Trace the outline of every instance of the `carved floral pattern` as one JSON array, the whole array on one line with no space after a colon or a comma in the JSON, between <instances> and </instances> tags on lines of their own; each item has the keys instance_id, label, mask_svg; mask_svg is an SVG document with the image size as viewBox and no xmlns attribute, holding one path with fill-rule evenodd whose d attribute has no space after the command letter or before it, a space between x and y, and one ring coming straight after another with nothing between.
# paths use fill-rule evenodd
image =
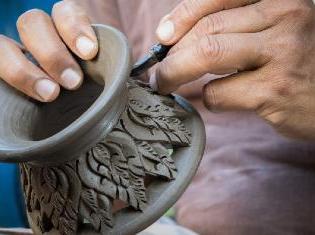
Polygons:
<instances>
[{"instance_id":1,"label":"carved floral pattern","mask_svg":"<svg viewBox=\"0 0 315 235\"><path fill-rule=\"evenodd\" d=\"M177 170L171 156L177 147L188 146L192 136L181 121L188 115L171 97L160 96L154 93L146 84L134 81L128 81L129 92L129 100L126 108L115 127L106 137L87 152L78 157L78 159L55 167L44 167L34 166L27 163L21 164L21 177L26 200L27 209L30 215L40 229L42 233L56 230L61 234L75 234L80 223L89 223L98 231L103 234L106 228L115 226L112 209L114 200L119 200L135 210L144 210L147 202L144 178L148 175L168 180L175 179Z\"/></svg>"}]
</instances>

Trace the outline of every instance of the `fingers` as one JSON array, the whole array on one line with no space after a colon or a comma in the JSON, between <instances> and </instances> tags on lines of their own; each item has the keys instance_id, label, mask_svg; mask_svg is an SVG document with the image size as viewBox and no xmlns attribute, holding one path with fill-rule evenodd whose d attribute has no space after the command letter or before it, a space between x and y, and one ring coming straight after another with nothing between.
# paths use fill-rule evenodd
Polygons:
<instances>
[{"instance_id":1,"label":"fingers","mask_svg":"<svg viewBox=\"0 0 315 235\"><path fill-rule=\"evenodd\" d=\"M66 0L55 4L52 13L54 21L44 12L40 10L31 10L21 15L17 22L17 26L23 46L4 36L0 37L0 53L1 51L0 60L0 76L11 85L28 95L38 100L46 102L56 99L60 91L58 83L67 89L73 90L78 88L81 84L83 80L83 75L81 69L68 50L66 45L76 54L83 59L91 59L98 53L98 44L96 36L84 11L72 0ZM29 51L37 61L42 68L39 68L28 60L22 52L25 50Z\"/></svg>"},{"instance_id":2,"label":"fingers","mask_svg":"<svg viewBox=\"0 0 315 235\"><path fill-rule=\"evenodd\" d=\"M97 39L95 33L92 28L88 17L83 9L73 1L62 1L55 4L52 11L52 17L54 21L56 27L59 33L63 40L74 53L81 58L87 60L91 59L95 57L98 51L98 44Z\"/></svg>"},{"instance_id":3,"label":"fingers","mask_svg":"<svg viewBox=\"0 0 315 235\"><path fill-rule=\"evenodd\" d=\"M206 73L219 74L226 74L258 67L270 61L267 52L261 47L262 43L258 42L261 40L257 34L221 34L219 35L208 35L204 37L196 43L175 53L170 55L160 63L156 71L155 76L152 76L151 83L156 83L158 90L161 94L167 94L175 90L181 85L197 79Z\"/></svg>"},{"instance_id":4,"label":"fingers","mask_svg":"<svg viewBox=\"0 0 315 235\"><path fill-rule=\"evenodd\" d=\"M270 90L266 86L261 72L259 70L254 72L245 72L238 74L233 75L226 78L214 80L205 85L203 90L204 98L204 103L207 108L211 110L220 111L242 110L247 111L255 111L261 107L268 99Z\"/></svg>"},{"instance_id":5,"label":"fingers","mask_svg":"<svg viewBox=\"0 0 315 235\"><path fill-rule=\"evenodd\" d=\"M25 46L35 58L41 66L50 76L52 78L64 87L72 90L78 88L81 84L83 80L83 76L82 71L58 35L58 34L50 17L44 12L40 10L31 10L20 16L17 22L17 26L21 40Z\"/></svg>"},{"instance_id":6,"label":"fingers","mask_svg":"<svg viewBox=\"0 0 315 235\"><path fill-rule=\"evenodd\" d=\"M174 44L180 40L199 20L208 15L214 13L224 10L243 6L251 4L260 1L258 0L199 0L183 0L171 13L163 18L160 23L157 29L156 33L158 38L161 43L168 45Z\"/></svg>"},{"instance_id":7,"label":"fingers","mask_svg":"<svg viewBox=\"0 0 315 235\"><path fill-rule=\"evenodd\" d=\"M57 98L60 91L59 85L50 79L45 73L32 63L28 60L26 58L19 47L19 45L11 40L3 36L0 36L0 77L4 80L9 84L22 92L35 99L44 102L48 102L52 101Z\"/></svg>"},{"instance_id":8,"label":"fingers","mask_svg":"<svg viewBox=\"0 0 315 235\"><path fill-rule=\"evenodd\" d=\"M236 33L253 33L262 31L272 26L277 17L272 15L266 16L265 9L266 7L261 3L249 5L244 7L221 11L204 17L199 21L195 25L172 49L172 53L180 48L184 48L190 45L195 41L206 35L211 34Z\"/></svg>"}]
</instances>

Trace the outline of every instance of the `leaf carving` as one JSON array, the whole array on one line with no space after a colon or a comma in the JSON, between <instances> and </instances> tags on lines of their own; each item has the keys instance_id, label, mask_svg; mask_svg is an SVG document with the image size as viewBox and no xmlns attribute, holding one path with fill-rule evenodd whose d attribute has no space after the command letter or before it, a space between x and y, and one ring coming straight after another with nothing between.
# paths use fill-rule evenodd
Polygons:
<instances>
[{"instance_id":1,"label":"leaf carving","mask_svg":"<svg viewBox=\"0 0 315 235\"><path fill-rule=\"evenodd\" d=\"M175 164L171 157L170 150L166 148L161 145L153 144L153 145L148 143L148 142L143 141L137 143L138 149L142 156L145 169L147 174L149 174L155 176L163 177L167 179L175 179L177 172Z\"/></svg>"},{"instance_id":2,"label":"leaf carving","mask_svg":"<svg viewBox=\"0 0 315 235\"><path fill-rule=\"evenodd\" d=\"M185 126L184 122L187 112L177 104L171 96L160 96L152 91L146 84L135 81L128 81L129 101L125 110L122 114L118 123L106 137L85 153L83 153L75 160L56 167L45 167L35 166L25 163L21 165L21 177L28 211L32 219L44 233L56 230L61 234L76 234L79 223L88 222L101 234L106 234L109 228L114 227L114 220L112 210L114 200L121 200L128 206L136 210L144 210L147 205L147 198L144 181L146 175L172 180L176 177L177 171L172 155L177 147L189 146L192 136Z\"/></svg>"},{"instance_id":3,"label":"leaf carving","mask_svg":"<svg viewBox=\"0 0 315 235\"><path fill-rule=\"evenodd\" d=\"M189 144L190 144L191 139L191 135L190 133L183 124L178 118L170 117L159 117L157 118L153 118L154 121L157 125L165 134L169 139L172 144L176 146L185 146Z\"/></svg>"},{"instance_id":4,"label":"leaf carving","mask_svg":"<svg viewBox=\"0 0 315 235\"><path fill-rule=\"evenodd\" d=\"M128 196L128 201L123 198L118 198L121 200L129 204L136 209L143 210L146 205L147 198L146 200L144 181L145 173L142 161L136 145L133 139L127 134L123 132L117 131L113 131L107 138L107 144L110 149L111 147L115 157L116 156L121 154L125 157L126 162L125 169L127 168L124 175L119 170L119 165L117 159L113 158L113 165L117 173L121 175L127 180L128 184L128 190L127 188Z\"/></svg>"},{"instance_id":5,"label":"leaf carving","mask_svg":"<svg viewBox=\"0 0 315 235\"><path fill-rule=\"evenodd\" d=\"M60 234L76 234L79 197L79 193L81 189L81 184L73 168L73 165L65 165L57 167L31 167L26 164L22 164L21 171L24 172L21 177L28 178L23 180L24 182L28 182L26 198L29 212L35 211L39 211L39 214L34 215L36 223L43 233L49 231L53 228L59 230Z\"/></svg>"},{"instance_id":6,"label":"leaf carving","mask_svg":"<svg viewBox=\"0 0 315 235\"><path fill-rule=\"evenodd\" d=\"M187 113L169 97L165 96L161 96L154 93L150 88L146 87L135 86L129 89L129 99L130 97L129 106L130 108L139 115L154 117L162 117L160 116L169 117L176 117L174 116L180 117L188 114ZM141 99L141 97L145 97L145 99Z\"/></svg>"},{"instance_id":7,"label":"leaf carving","mask_svg":"<svg viewBox=\"0 0 315 235\"><path fill-rule=\"evenodd\" d=\"M191 138L191 133L186 128L182 121L178 118L185 118L186 112L176 104L176 102L168 97L163 97L155 94L148 89L143 89L143 87L135 86L135 81L129 91L130 95L127 110L121 117L120 125L122 125L125 131L131 135L135 140L169 144L176 146L186 146L190 144ZM142 99L142 97L146 97L146 99Z\"/></svg>"},{"instance_id":8,"label":"leaf carving","mask_svg":"<svg viewBox=\"0 0 315 235\"><path fill-rule=\"evenodd\" d=\"M112 210L112 203L108 197L102 194L96 192L95 190L91 189L84 188L81 194L80 211L83 217L90 222L97 231L101 231L104 230L104 226L106 226L113 227Z\"/></svg>"}]
</instances>

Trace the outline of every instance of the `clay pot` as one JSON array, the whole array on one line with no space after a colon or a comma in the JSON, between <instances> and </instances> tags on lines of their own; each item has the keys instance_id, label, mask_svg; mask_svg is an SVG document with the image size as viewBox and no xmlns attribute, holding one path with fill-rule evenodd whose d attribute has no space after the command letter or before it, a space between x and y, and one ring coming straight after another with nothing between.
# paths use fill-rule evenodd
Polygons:
<instances>
[{"instance_id":1,"label":"clay pot","mask_svg":"<svg viewBox=\"0 0 315 235\"><path fill-rule=\"evenodd\" d=\"M133 234L144 229L159 218L169 208L173 205L188 185L196 171L204 150L205 140L205 132L203 123L199 115L189 103L179 96L161 96L153 92L147 85L129 78L131 67L130 53L127 41L123 34L108 26L94 25L100 45L99 54L93 61L79 61L86 77L82 86L78 91L62 91L61 95L55 102L48 104L39 103L23 95L2 82L0 84L1 103L2 111L0 115L0 162L20 162L22 182L30 225L35 233L60 234ZM118 201L123 202L124 207L114 213L113 205Z\"/></svg>"}]
</instances>

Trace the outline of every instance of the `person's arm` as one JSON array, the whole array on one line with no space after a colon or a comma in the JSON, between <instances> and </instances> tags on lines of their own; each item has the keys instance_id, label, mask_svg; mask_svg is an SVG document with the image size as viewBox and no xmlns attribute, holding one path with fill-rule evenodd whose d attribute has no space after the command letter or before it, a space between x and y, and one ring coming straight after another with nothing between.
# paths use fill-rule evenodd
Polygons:
<instances>
[{"instance_id":1,"label":"person's arm","mask_svg":"<svg viewBox=\"0 0 315 235\"><path fill-rule=\"evenodd\" d=\"M290 136L306 139L315 139L315 20L315 9L313 0L184 0L171 13L162 19L157 30L157 35L161 43L172 45L175 44L169 55L159 66L155 74L151 79L152 83L156 82L160 93L167 94L175 90L181 85L197 79L206 73L219 74L226 74L238 72L230 76L212 81L204 86L204 103L210 110L245 110L254 111L271 124L281 133Z\"/></svg>"}]
</instances>

